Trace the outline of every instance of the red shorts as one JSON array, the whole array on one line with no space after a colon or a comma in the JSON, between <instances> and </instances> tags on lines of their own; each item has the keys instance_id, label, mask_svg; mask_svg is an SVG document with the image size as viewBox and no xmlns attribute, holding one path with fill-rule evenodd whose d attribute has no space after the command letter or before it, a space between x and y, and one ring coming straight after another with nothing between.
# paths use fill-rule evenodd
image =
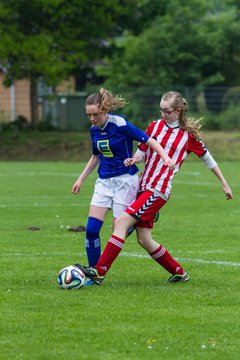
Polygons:
<instances>
[{"instance_id":1,"label":"red shorts","mask_svg":"<svg viewBox=\"0 0 240 360\"><path fill-rule=\"evenodd\" d=\"M125 212L132 216L139 222L135 224L136 227L147 228L153 228L153 223L155 215L160 208L164 205L165 205L166 201L159 196L155 194L151 191L150 190L146 190L146 191L138 193L136 200L125 210Z\"/></svg>"}]
</instances>

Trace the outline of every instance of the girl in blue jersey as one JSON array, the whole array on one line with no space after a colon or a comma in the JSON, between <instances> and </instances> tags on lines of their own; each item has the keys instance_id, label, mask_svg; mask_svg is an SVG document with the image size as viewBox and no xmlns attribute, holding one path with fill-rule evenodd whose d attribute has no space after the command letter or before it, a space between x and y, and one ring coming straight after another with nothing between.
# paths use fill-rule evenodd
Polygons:
<instances>
[{"instance_id":1,"label":"girl in blue jersey","mask_svg":"<svg viewBox=\"0 0 240 360\"><path fill-rule=\"evenodd\" d=\"M124 159L132 157L133 145L134 140L148 145L164 159L166 165L172 170L174 169L174 162L166 155L161 146L157 143L155 139L149 137L146 133L132 125L123 117L119 115L114 115L109 112L124 107L126 103L124 99L119 95L114 95L108 90L101 88L100 91L89 96L86 100L86 112L92 124L90 131L92 142L92 155L87 164L72 188L72 193L75 194L79 193L83 182L98 164L98 173L99 177L96 181L94 191L90 205L88 220L86 228L86 249L89 265L90 267L95 266L101 254L100 243L100 231L108 211L112 208L113 214L113 227L116 220L121 214L135 199L138 191L139 179L137 174L138 168L134 165L128 168L124 164Z\"/></svg>"}]
</instances>

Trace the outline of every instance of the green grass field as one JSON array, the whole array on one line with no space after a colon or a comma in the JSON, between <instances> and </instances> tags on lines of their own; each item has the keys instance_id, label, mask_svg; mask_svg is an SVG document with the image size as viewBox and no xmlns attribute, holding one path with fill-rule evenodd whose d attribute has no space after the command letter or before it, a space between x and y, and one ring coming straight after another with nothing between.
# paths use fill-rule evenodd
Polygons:
<instances>
[{"instance_id":1,"label":"green grass field","mask_svg":"<svg viewBox=\"0 0 240 360\"><path fill-rule=\"evenodd\" d=\"M168 360L239 359L240 347L239 337L240 329L240 251L239 244L240 222L240 204L239 197L240 169L239 162L225 162L220 165L235 195L234 201L226 201L218 181L212 173L199 162L186 162L174 181L171 199L162 211L160 218L153 231L154 239L163 244L191 275L191 281L184 284L165 284L169 274L150 258L136 242L134 233L127 241L123 252L107 275L102 286L85 287L77 291L64 291L57 285L57 275L60 269L75 262L87 264L84 242L85 233L68 232L68 226L86 225L88 210L96 174L90 176L79 195L71 195L71 188L84 164L57 162L0 162L1 189L0 217L1 221L0 234L1 277L0 296L0 340L1 346L0 359L93 360L115 360L164 359ZM104 246L111 232L111 213L102 230L102 245ZM30 226L40 227L39 231L28 230Z\"/></svg>"}]
</instances>

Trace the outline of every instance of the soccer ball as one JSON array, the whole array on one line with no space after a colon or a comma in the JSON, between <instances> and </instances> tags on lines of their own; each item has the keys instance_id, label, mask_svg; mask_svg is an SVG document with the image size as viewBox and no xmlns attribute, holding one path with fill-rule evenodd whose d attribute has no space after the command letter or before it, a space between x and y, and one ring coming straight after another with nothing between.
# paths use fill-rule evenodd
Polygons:
<instances>
[{"instance_id":1,"label":"soccer ball","mask_svg":"<svg viewBox=\"0 0 240 360\"><path fill-rule=\"evenodd\" d=\"M58 277L58 283L62 289L68 290L79 289L83 287L85 282L85 275L82 270L75 266L71 265L66 267L65 267L59 272Z\"/></svg>"}]
</instances>

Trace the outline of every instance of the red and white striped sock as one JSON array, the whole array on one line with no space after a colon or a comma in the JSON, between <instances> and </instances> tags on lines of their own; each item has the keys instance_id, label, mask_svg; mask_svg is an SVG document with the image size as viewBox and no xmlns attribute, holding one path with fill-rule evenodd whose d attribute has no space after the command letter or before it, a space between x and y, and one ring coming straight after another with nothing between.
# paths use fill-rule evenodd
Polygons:
<instances>
[{"instance_id":1,"label":"red and white striped sock","mask_svg":"<svg viewBox=\"0 0 240 360\"><path fill-rule=\"evenodd\" d=\"M114 235L112 235L108 241L107 245L106 245L104 250L100 257L96 266L96 268L100 276L103 276L110 268L112 264L117 257L121 251L124 245L125 241L122 239Z\"/></svg>"},{"instance_id":2,"label":"red and white striped sock","mask_svg":"<svg viewBox=\"0 0 240 360\"><path fill-rule=\"evenodd\" d=\"M153 252L149 255L158 263L168 271L169 273L174 274L180 274L182 275L184 271L180 264L175 260L173 258L165 248L161 245Z\"/></svg>"}]
</instances>

